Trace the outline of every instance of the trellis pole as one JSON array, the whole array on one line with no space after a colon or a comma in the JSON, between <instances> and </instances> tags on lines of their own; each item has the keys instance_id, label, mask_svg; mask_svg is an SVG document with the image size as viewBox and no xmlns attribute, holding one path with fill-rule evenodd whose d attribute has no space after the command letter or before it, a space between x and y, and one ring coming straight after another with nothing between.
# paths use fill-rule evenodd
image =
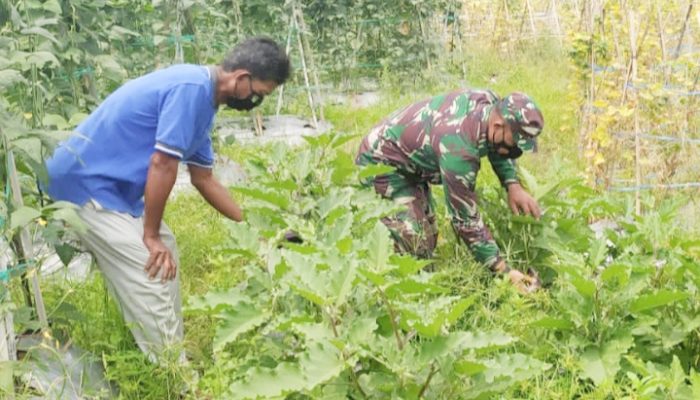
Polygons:
<instances>
[{"instance_id":1,"label":"trellis pole","mask_svg":"<svg viewBox=\"0 0 700 400\"><path fill-rule=\"evenodd\" d=\"M174 62L179 64L184 63L184 53L182 45L182 32L183 7L182 0L176 0L176 20L174 32L175 40L175 51Z\"/></svg>"},{"instance_id":2,"label":"trellis pole","mask_svg":"<svg viewBox=\"0 0 700 400\"><path fill-rule=\"evenodd\" d=\"M691 0L689 4L688 8L682 29L680 33L680 36L678 44L675 53L675 58L679 58L681 50L684 37L688 27L688 23L691 15L694 3L695 2Z\"/></svg>"},{"instance_id":3,"label":"trellis pole","mask_svg":"<svg viewBox=\"0 0 700 400\"><path fill-rule=\"evenodd\" d=\"M289 17L289 28L286 47L286 51L287 55L291 54L292 48L292 37L296 35L297 48L300 54L300 58L307 96L312 115L312 126L317 129L319 120L324 120L323 109L321 105L320 92L320 85L315 65L311 56L310 46L305 41L303 35L306 30L306 26L303 18L303 14L297 3L293 2L290 6L291 11ZM277 101L276 114L279 115L282 105L284 93L284 84L280 89ZM316 95L317 99L315 100L311 85L312 78L316 89ZM318 115L317 117L316 103L318 101Z\"/></svg>"},{"instance_id":4,"label":"trellis pole","mask_svg":"<svg viewBox=\"0 0 700 400\"><path fill-rule=\"evenodd\" d=\"M16 209L23 207L23 201L18 177L13 154L8 145L7 139L5 138L6 153L8 168L7 173L9 177L12 196L13 205ZM31 280L32 290L34 297L34 303L42 331L48 329L48 321L44 303L38 280L37 267L29 269L28 274ZM33 245L28 230L24 227L20 229L19 238L19 247L16 249L18 262L30 262L33 255Z\"/></svg>"},{"instance_id":5,"label":"trellis pole","mask_svg":"<svg viewBox=\"0 0 700 400\"><path fill-rule=\"evenodd\" d=\"M556 0L551 0L550 4L551 10L550 9L551 17L554 21L555 29L560 46L563 46L563 35L560 22Z\"/></svg>"},{"instance_id":6,"label":"trellis pole","mask_svg":"<svg viewBox=\"0 0 700 400\"><path fill-rule=\"evenodd\" d=\"M7 361L12 361L16 360L16 341L13 320L13 315L11 310L5 310L3 314L0 317L0 362ZM0 259L0 273L4 276L10 276L6 262L9 260L9 256L7 259ZM0 129L0 136L3 136L4 145L7 146L7 142ZM9 251L9 244L7 249L0 249L0 251ZM0 298L0 305L4 302L4 298ZM14 398L13 394L9 393L10 398ZM9 153L7 147L4 149ZM9 294L9 290L5 293Z\"/></svg>"},{"instance_id":7,"label":"trellis pole","mask_svg":"<svg viewBox=\"0 0 700 400\"><path fill-rule=\"evenodd\" d=\"M640 196L641 178L641 149L639 120L638 97L634 89L629 97L633 97L634 105L634 126L635 160L635 181L636 185L635 194L635 211L637 215L641 215L641 200ZM633 85L636 82L638 73L637 59L638 55L637 40L638 27L637 20L637 16L635 10L628 10L630 47L631 55L631 81Z\"/></svg>"},{"instance_id":8,"label":"trellis pole","mask_svg":"<svg viewBox=\"0 0 700 400\"><path fill-rule=\"evenodd\" d=\"M285 83L279 89L277 100L276 111L276 115L279 116L281 111L283 97L284 95ZM288 57L290 53L292 34L293 36L293 24L290 23L286 42L285 53Z\"/></svg>"},{"instance_id":9,"label":"trellis pole","mask_svg":"<svg viewBox=\"0 0 700 400\"><path fill-rule=\"evenodd\" d=\"M526 0L526 6L528 14L531 29L533 36L537 36L537 30L535 25L533 13L532 8L530 1L531 0Z\"/></svg>"},{"instance_id":10,"label":"trellis pole","mask_svg":"<svg viewBox=\"0 0 700 400\"><path fill-rule=\"evenodd\" d=\"M315 64L314 56L307 39L305 35L308 31L302 9L296 2L294 5L294 9L296 13L297 23L298 27L300 27L299 36L301 40L300 52L302 50L307 62L315 90L316 98L320 120L325 120L320 90L320 82L318 76L318 70Z\"/></svg>"},{"instance_id":11,"label":"trellis pole","mask_svg":"<svg viewBox=\"0 0 700 400\"><path fill-rule=\"evenodd\" d=\"M655 6L657 25L661 54L662 63L663 79L664 84L666 84L668 80L668 70L667 61L668 57L667 53L665 35L663 22L660 7L658 2L656 2Z\"/></svg>"}]
</instances>

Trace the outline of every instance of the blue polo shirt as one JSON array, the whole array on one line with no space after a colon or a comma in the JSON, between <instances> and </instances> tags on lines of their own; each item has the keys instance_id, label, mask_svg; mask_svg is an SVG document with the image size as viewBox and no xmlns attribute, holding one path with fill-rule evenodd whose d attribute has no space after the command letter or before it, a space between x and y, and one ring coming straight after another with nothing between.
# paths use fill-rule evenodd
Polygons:
<instances>
[{"instance_id":1,"label":"blue polo shirt","mask_svg":"<svg viewBox=\"0 0 700 400\"><path fill-rule=\"evenodd\" d=\"M48 194L55 200L63 200L82 205L93 199L106 209L141 217L144 207L143 198L150 159L154 151L160 151L188 163L211 168L214 158L210 134L217 108L214 102L214 82L207 67L194 65L176 65L143 76L128 82L114 92L80 125L69 139L59 145L47 163L49 178Z\"/></svg>"}]
</instances>

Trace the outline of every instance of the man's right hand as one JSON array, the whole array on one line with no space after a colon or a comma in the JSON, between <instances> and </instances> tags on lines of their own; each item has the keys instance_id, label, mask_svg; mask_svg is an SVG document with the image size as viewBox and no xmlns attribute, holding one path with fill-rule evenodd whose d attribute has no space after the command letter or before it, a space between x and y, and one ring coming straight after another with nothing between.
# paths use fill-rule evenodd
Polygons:
<instances>
[{"instance_id":1,"label":"man's right hand","mask_svg":"<svg viewBox=\"0 0 700 400\"><path fill-rule=\"evenodd\" d=\"M512 283L520 293L525 294L531 293L541 288L541 282L537 274L534 270L530 270L527 275L517 270L511 269L502 258L492 269L497 273L507 275Z\"/></svg>"},{"instance_id":2,"label":"man's right hand","mask_svg":"<svg viewBox=\"0 0 700 400\"><path fill-rule=\"evenodd\" d=\"M511 282L521 294L526 294L532 293L541 288L541 282L536 274L527 275L518 270L512 269L507 273L509 278Z\"/></svg>"},{"instance_id":3,"label":"man's right hand","mask_svg":"<svg viewBox=\"0 0 700 400\"><path fill-rule=\"evenodd\" d=\"M165 245L159 236L151 237L144 236L143 241L150 253L145 269L150 279L154 279L162 268L161 278L161 282L174 279L176 277L177 267L169 248Z\"/></svg>"}]
</instances>

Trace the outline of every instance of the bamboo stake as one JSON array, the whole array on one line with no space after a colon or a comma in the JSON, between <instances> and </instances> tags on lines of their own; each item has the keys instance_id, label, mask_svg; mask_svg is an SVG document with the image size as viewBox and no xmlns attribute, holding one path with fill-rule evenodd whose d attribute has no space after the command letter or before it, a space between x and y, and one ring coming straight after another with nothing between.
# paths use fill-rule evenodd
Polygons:
<instances>
[{"instance_id":1,"label":"bamboo stake","mask_svg":"<svg viewBox=\"0 0 700 400\"><path fill-rule=\"evenodd\" d=\"M4 138L8 168L7 173L9 177L12 196L12 201L15 208L23 207L23 201L13 153L6 138ZM48 330L48 321L42 294L39 285L36 267L29 271L36 310L40 323L42 331ZM26 262L30 260L33 254L33 247L29 233L26 228L21 228L19 235L20 246L16 249L18 253L18 260L24 259Z\"/></svg>"},{"instance_id":2,"label":"bamboo stake","mask_svg":"<svg viewBox=\"0 0 700 400\"><path fill-rule=\"evenodd\" d=\"M13 319L13 315L11 310L6 310L0 321L0 343L2 343L2 348L3 352L0 352L0 361L15 361L17 356L16 351L16 346ZM7 271L7 266L3 261L0 265L0 273ZM0 136L2 136L2 132L0 129ZM9 398L14 398L11 394ZM7 144L6 140L4 144ZM5 251L3 248L1 251Z\"/></svg>"},{"instance_id":3,"label":"bamboo stake","mask_svg":"<svg viewBox=\"0 0 700 400\"><path fill-rule=\"evenodd\" d=\"M688 8L682 29L680 35L679 41L677 46L675 54L675 58L679 58L684 37L688 27L688 22L692 12L693 5L694 5L693 1L691 1Z\"/></svg>"},{"instance_id":4,"label":"bamboo stake","mask_svg":"<svg viewBox=\"0 0 700 400\"><path fill-rule=\"evenodd\" d=\"M553 19L555 24L555 28L560 45L561 46L563 46L563 36L560 22L559 18L557 5L556 0L551 0L551 4L550 2L552 17Z\"/></svg>"},{"instance_id":5,"label":"bamboo stake","mask_svg":"<svg viewBox=\"0 0 700 400\"><path fill-rule=\"evenodd\" d=\"M526 0L526 5L528 13L531 29L532 33L536 36L537 35L537 31L535 26L532 8L530 1L531 0Z\"/></svg>"},{"instance_id":6,"label":"bamboo stake","mask_svg":"<svg viewBox=\"0 0 700 400\"><path fill-rule=\"evenodd\" d=\"M281 111L284 93L285 85L284 83L279 89L276 108L276 116L279 116ZM285 55L286 53L288 57L290 53L291 44L291 40L293 32L293 24L290 23L286 44L285 51Z\"/></svg>"},{"instance_id":7,"label":"bamboo stake","mask_svg":"<svg viewBox=\"0 0 700 400\"><path fill-rule=\"evenodd\" d=\"M665 85L668 80L667 52L665 44L665 35L659 3L657 2L655 3L657 22L657 27L659 35L659 40L661 52L662 60L663 81Z\"/></svg>"},{"instance_id":8,"label":"bamboo stake","mask_svg":"<svg viewBox=\"0 0 700 400\"><path fill-rule=\"evenodd\" d=\"M637 215L641 215L641 200L639 187L641 186L641 144L639 134L640 129L639 126L638 105L636 92L632 91L632 95L635 101L634 110L635 164L635 181L637 189L635 189L635 211ZM636 82L638 69L637 64L638 49L637 48L637 17L635 11L629 9L628 13L629 17L629 30L631 57L631 80L633 84Z\"/></svg>"},{"instance_id":9,"label":"bamboo stake","mask_svg":"<svg viewBox=\"0 0 700 400\"><path fill-rule=\"evenodd\" d=\"M305 33L308 32L302 9L297 5L294 6L297 14L297 20L301 30L300 35L302 43L302 47L305 49L305 54L308 60L308 64L315 89L318 112L320 120L324 120L323 104L320 91L320 84L313 54L306 38Z\"/></svg>"},{"instance_id":10,"label":"bamboo stake","mask_svg":"<svg viewBox=\"0 0 700 400\"><path fill-rule=\"evenodd\" d=\"M318 127L318 121L315 109L314 102L309 79L309 74L306 63L306 59L301 37L300 28L298 22L296 18L295 13L293 13L292 22L293 20L294 27L297 32L297 40L300 53L303 74L305 83L307 90L308 99L312 114L313 127L316 128Z\"/></svg>"}]
</instances>

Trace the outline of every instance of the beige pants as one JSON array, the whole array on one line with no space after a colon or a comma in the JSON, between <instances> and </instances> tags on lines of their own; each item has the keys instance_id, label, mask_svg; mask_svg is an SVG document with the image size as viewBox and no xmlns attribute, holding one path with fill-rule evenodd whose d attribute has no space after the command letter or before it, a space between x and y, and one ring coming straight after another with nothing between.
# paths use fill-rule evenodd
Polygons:
<instances>
[{"instance_id":1,"label":"beige pants","mask_svg":"<svg viewBox=\"0 0 700 400\"><path fill-rule=\"evenodd\" d=\"M143 217L134 217L126 213L120 213L102 209L97 203L91 202L81 208L78 213L87 225L87 231L80 235L82 243L94 256L107 284L109 290L116 300L129 327L139 347L152 361L156 362L160 354L171 345L179 345L183 338L183 325L179 284L179 272L175 279L162 283L159 275L151 281L144 269L150 254L143 242ZM164 243L171 251L177 266L180 266L175 237L165 223L161 223L160 234ZM184 352L180 352L180 361L184 361Z\"/></svg>"}]
</instances>

